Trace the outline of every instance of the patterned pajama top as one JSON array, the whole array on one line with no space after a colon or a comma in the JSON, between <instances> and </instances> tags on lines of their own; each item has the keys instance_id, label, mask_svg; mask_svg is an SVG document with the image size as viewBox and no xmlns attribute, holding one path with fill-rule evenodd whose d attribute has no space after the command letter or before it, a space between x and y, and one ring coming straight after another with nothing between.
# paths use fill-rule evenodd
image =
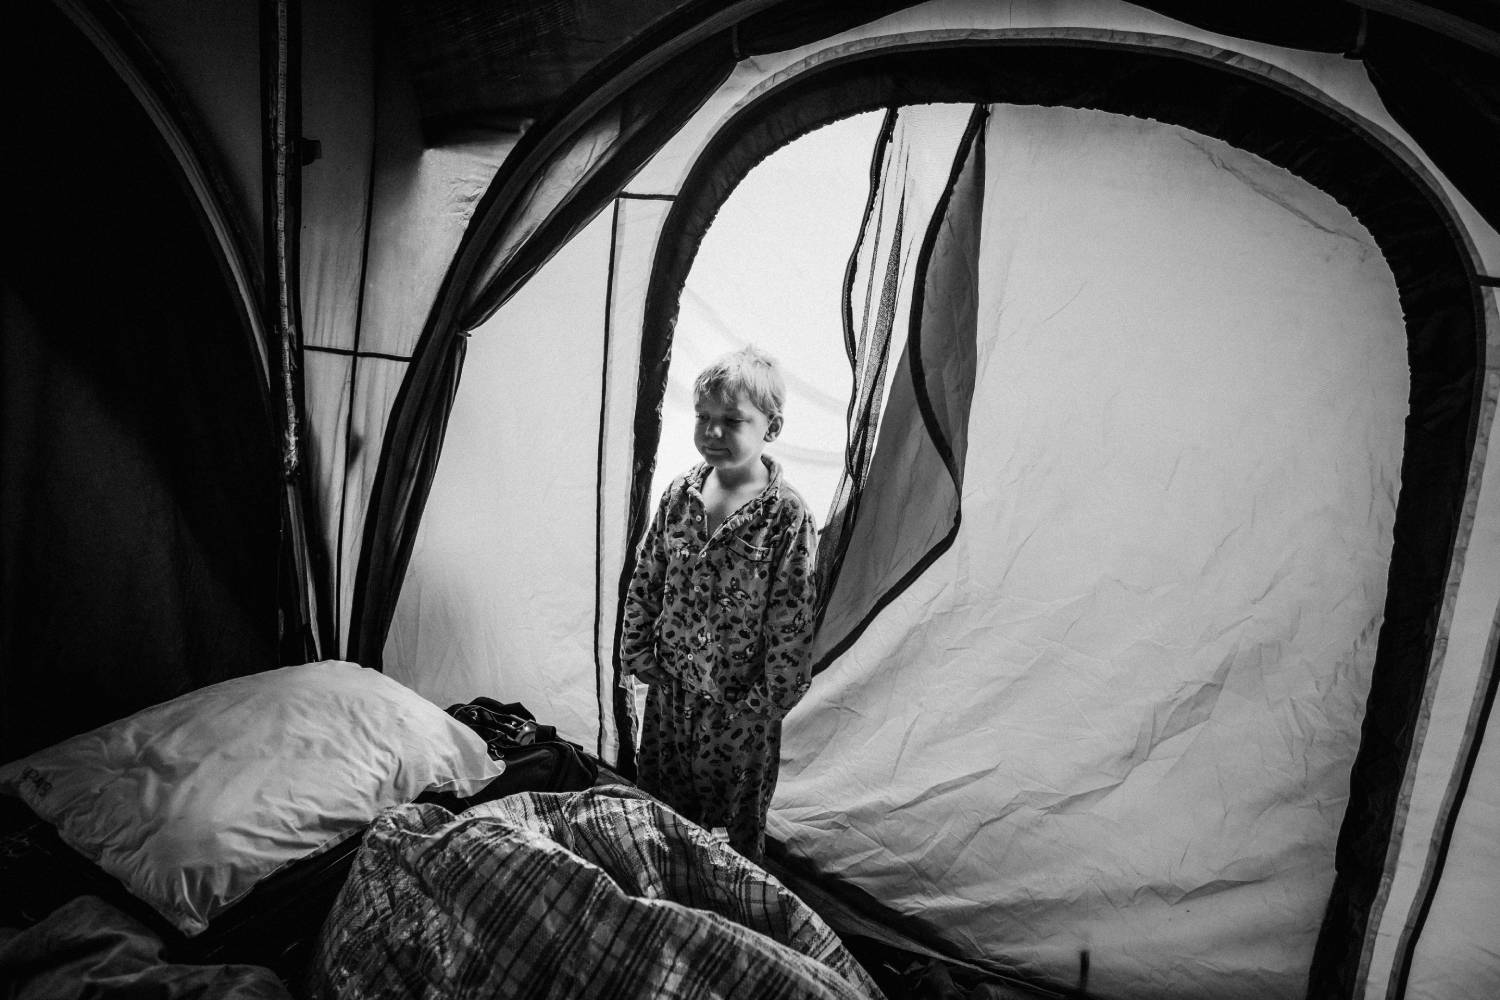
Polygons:
<instances>
[{"instance_id":1,"label":"patterned pajama top","mask_svg":"<svg viewBox=\"0 0 1500 1000\"><path fill-rule=\"evenodd\" d=\"M801 496L783 480L780 464L763 455L771 478L763 492L730 515L710 537L701 490L711 467L702 463L670 484L643 541L629 589L622 626L622 664L625 674L655 667L668 674L683 692L723 707L728 718L747 712L779 721L809 689L815 586L816 523Z\"/></svg>"}]
</instances>

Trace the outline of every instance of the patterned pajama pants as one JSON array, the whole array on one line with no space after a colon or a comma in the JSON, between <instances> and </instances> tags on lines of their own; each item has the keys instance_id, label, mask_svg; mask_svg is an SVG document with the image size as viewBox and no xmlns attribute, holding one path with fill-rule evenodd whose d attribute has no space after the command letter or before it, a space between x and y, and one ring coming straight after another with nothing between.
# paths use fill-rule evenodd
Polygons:
<instances>
[{"instance_id":1,"label":"patterned pajama pants","mask_svg":"<svg viewBox=\"0 0 1500 1000\"><path fill-rule=\"evenodd\" d=\"M763 859L765 821L778 774L781 734L780 720L746 714L728 720L726 706L680 690L679 685L672 681L651 686L647 697L638 762L638 785L675 810L705 828L726 827L731 846L748 859L759 864Z\"/></svg>"}]
</instances>

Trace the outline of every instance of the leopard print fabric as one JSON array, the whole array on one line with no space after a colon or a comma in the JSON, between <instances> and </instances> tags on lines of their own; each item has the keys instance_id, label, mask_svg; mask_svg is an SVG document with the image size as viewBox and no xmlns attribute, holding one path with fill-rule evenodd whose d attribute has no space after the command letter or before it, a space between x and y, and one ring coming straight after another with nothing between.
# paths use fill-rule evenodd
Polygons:
<instances>
[{"instance_id":1,"label":"leopard print fabric","mask_svg":"<svg viewBox=\"0 0 1500 1000\"><path fill-rule=\"evenodd\" d=\"M809 689L813 610L817 589L815 566L816 523L799 494L784 482L779 465L764 455L771 479L762 493L735 512L710 537L701 490L710 467L701 465L672 481L642 542L628 592L621 634L622 669L628 674L655 667L666 677L648 694L638 764L640 786L701 825L728 827L731 845L754 861L761 857L765 820L779 765L781 720Z\"/></svg>"}]
</instances>

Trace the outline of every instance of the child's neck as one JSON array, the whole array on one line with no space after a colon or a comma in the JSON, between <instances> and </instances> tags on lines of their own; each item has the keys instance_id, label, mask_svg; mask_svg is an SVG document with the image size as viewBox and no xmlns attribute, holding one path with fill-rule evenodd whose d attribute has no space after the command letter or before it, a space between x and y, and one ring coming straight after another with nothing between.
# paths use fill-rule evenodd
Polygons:
<instances>
[{"instance_id":1,"label":"child's neck","mask_svg":"<svg viewBox=\"0 0 1500 1000\"><path fill-rule=\"evenodd\" d=\"M705 480L702 493L708 521L708 532L711 537L729 516L761 492L770 481L770 474L763 461L757 460L753 465L726 473L719 469L711 469Z\"/></svg>"},{"instance_id":2,"label":"child's neck","mask_svg":"<svg viewBox=\"0 0 1500 1000\"><path fill-rule=\"evenodd\" d=\"M712 467L705 481L705 485L711 482L724 492L737 494L752 490L758 494L769 483L770 475L763 459L757 458L754 462L735 469L726 470Z\"/></svg>"}]
</instances>

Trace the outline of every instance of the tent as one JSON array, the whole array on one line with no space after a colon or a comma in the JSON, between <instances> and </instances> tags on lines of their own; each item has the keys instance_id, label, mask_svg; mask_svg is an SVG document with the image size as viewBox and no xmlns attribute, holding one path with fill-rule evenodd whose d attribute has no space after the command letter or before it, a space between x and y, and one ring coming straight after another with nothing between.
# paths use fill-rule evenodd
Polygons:
<instances>
[{"instance_id":1,"label":"tent","mask_svg":"<svg viewBox=\"0 0 1500 1000\"><path fill-rule=\"evenodd\" d=\"M628 771L632 693L619 684L614 644L620 597L693 360L717 338L770 336L742 310L792 286L797 246L840 245L830 319L776 346L796 374L829 378L796 397L789 422L842 430L789 445L789 474L826 483L825 591L813 692L790 718L772 829L789 853L945 952L1059 990L1080 980L1098 997L1492 997L1500 983L1492 874L1500 857L1500 738L1492 732L1500 581L1500 491L1490 465L1500 253L1500 20L1481 3L1197 4L1167 2L689 3L25 0L9 8L5 65L21 142L6 171L3 740L5 758L224 676L328 655L377 666L441 704L487 692L523 702ZM785 212L743 230L764 263L716 283L708 262L756 177L790 175ZM836 227L831 196L807 209L787 157L849 155L831 188L856 197Z\"/></svg>"}]
</instances>

